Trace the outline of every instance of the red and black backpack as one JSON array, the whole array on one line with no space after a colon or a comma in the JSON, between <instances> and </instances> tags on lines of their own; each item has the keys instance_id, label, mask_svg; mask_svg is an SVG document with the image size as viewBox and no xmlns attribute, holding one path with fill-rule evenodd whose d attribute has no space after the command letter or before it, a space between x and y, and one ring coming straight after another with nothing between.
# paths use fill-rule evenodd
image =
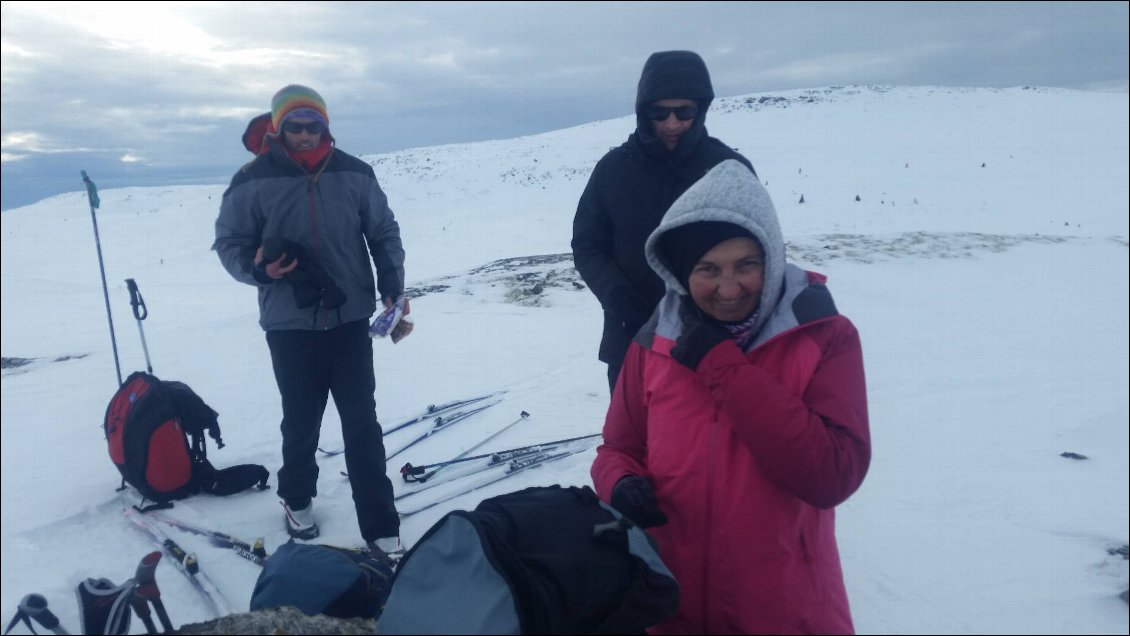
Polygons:
<instances>
[{"instance_id":1,"label":"red and black backpack","mask_svg":"<svg viewBox=\"0 0 1130 636\"><path fill-rule=\"evenodd\" d=\"M172 507L171 501L185 498L202 491L218 495L228 495L243 491L253 486L265 491L269 474L265 466L246 464L222 470L215 469L207 459L205 433L212 437L219 449L223 447L217 413L183 382L163 381L151 374L139 371L130 375L112 398L107 409L104 426L110 457L122 476L122 489L128 484L136 488L144 499L155 503L144 510Z\"/></svg>"}]
</instances>

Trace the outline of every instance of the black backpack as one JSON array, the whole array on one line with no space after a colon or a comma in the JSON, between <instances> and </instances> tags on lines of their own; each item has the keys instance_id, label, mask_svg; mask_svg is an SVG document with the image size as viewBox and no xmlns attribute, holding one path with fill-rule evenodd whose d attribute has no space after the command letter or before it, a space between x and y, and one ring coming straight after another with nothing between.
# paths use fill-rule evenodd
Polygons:
<instances>
[{"instance_id":1,"label":"black backpack","mask_svg":"<svg viewBox=\"0 0 1130 636\"><path fill-rule=\"evenodd\" d=\"M292 540L277 549L269 558L255 585L250 602L251 611L291 605L309 616L322 614L339 618L360 618L373 619L379 616L389 593L389 585L393 575L392 567L388 563L362 551L323 545L297 543Z\"/></svg>"},{"instance_id":2,"label":"black backpack","mask_svg":"<svg viewBox=\"0 0 1130 636\"><path fill-rule=\"evenodd\" d=\"M202 491L218 495L231 495L254 486L266 490L269 471L261 465L245 464L222 470L215 469L207 459L205 433L212 437L219 448L223 448L217 413L184 383L161 380L149 373L135 372L129 376L112 398L106 412L104 426L110 457L122 475L123 489L126 483L136 488L143 498L155 503L142 511L171 507L171 501L185 498Z\"/></svg>"},{"instance_id":3,"label":"black backpack","mask_svg":"<svg viewBox=\"0 0 1130 636\"><path fill-rule=\"evenodd\" d=\"M639 633L677 613L680 589L659 557L653 540L639 527L600 501L590 488L550 486L530 488L483 501L473 512L453 511L441 519L410 549L399 565L377 632L384 634L421 633L548 634Z\"/></svg>"}]
</instances>

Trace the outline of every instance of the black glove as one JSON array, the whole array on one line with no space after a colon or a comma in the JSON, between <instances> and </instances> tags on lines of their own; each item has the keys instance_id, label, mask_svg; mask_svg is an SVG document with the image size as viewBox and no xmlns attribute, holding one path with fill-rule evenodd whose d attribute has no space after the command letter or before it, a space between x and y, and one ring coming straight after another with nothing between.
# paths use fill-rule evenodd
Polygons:
<instances>
[{"instance_id":1,"label":"black glove","mask_svg":"<svg viewBox=\"0 0 1130 636\"><path fill-rule=\"evenodd\" d=\"M616 289L612 294L608 309L620 322L621 327L628 336L634 336L650 317L654 308L643 295L629 288L622 287Z\"/></svg>"},{"instance_id":2,"label":"black glove","mask_svg":"<svg viewBox=\"0 0 1130 636\"><path fill-rule=\"evenodd\" d=\"M696 370L701 361L712 349L718 345L731 340L731 336L725 328L703 316L701 311L689 297L685 297L680 314L683 324L683 329L671 351L672 358L692 370Z\"/></svg>"},{"instance_id":3,"label":"black glove","mask_svg":"<svg viewBox=\"0 0 1130 636\"><path fill-rule=\"evenodd\" d=\"M272 284L276 281L268 275L265 268L268 263L265 259L258 264L253 264L252 273L254 279L261 284L266 285Z\"/></svg>"},{"instance_id":4,"label":"black glove","mask_svg":"<svg viewBox=\"0 0 1130 636\"><path fill-rule=\"evenodd\" d=\"M668 522L668 518L659 508L658 501L651 483L647 478L636 475L629 475L620 479L614 487L611 496L611 506L642 528L650 528L664 525Z\"/></svg>"},{"instance_id":5,"label":"black glove","mask_svg":"<svg viewBox=\"0 0 1130 636\"><path fill-rule=\"evenodd\" d=\"M298 267L287 276L292 286L297 306L301 308L313 306L320 301L325 309L337 309L347 301L344 293L321 265L309 255L303 246L293 241L279 238L268 238L263 243L263 259L260 265L276 261L285 252L288 258L280 265L286 266L298 258ZM257 273L256 278L260 280Z\"/></svg>"},{"instance_id":6,"label":"black glove","mask_svg":"<svg viewBox=\"0 0 1130 636\"><path fill-rule=\"evenodd\" d=\"M294 261L296 254L289 241L277 238L268 238L262 244L262 258L258 264L253 264L252 274L257 281L265 285L273 284L276 280L269 275L266 270L268 265L279 260L283 253L287 253L287 258L279 265L284 268Z\"/></svg>"}]
</instances>

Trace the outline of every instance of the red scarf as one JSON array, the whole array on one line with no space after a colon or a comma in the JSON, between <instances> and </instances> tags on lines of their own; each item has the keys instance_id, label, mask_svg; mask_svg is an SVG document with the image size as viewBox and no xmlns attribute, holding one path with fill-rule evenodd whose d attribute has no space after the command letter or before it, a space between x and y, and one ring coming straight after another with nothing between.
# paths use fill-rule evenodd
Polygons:
<instances>
[{"instance_id":1,"label":"red scarf","mask_svg":"<svg viewBox=\"0 0 1130 636\"><path fill-rule=\"evenodd\" d=\"M286 147L286 151L288 156L295 161L309 172L314 172L320 163L330 152L330 142L328 135L324 135L318 146L309 150L296 150Z\"/></svg>"}]
</instances>

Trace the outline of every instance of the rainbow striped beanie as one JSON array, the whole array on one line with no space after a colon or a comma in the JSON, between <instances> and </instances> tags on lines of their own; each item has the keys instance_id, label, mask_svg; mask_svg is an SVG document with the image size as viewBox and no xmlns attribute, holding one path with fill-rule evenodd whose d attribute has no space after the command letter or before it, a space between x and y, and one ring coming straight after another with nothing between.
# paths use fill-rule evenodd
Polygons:
<instances>
[{"instance_id":1,"label":"rainbow striped beanie","mask_svg":"<svg viewBox=\"0 0 1130 636\"><path fill-rule=\"evenodd\" d=\"M281 130L281 125L288 117L295 116L308 117L320 120L328 127L329 123L328 113L323 98L314 90L303 85L292 84L280 89L272 98L271 107L272 125L275 131Z\"/></svg>"}]
</instances>

